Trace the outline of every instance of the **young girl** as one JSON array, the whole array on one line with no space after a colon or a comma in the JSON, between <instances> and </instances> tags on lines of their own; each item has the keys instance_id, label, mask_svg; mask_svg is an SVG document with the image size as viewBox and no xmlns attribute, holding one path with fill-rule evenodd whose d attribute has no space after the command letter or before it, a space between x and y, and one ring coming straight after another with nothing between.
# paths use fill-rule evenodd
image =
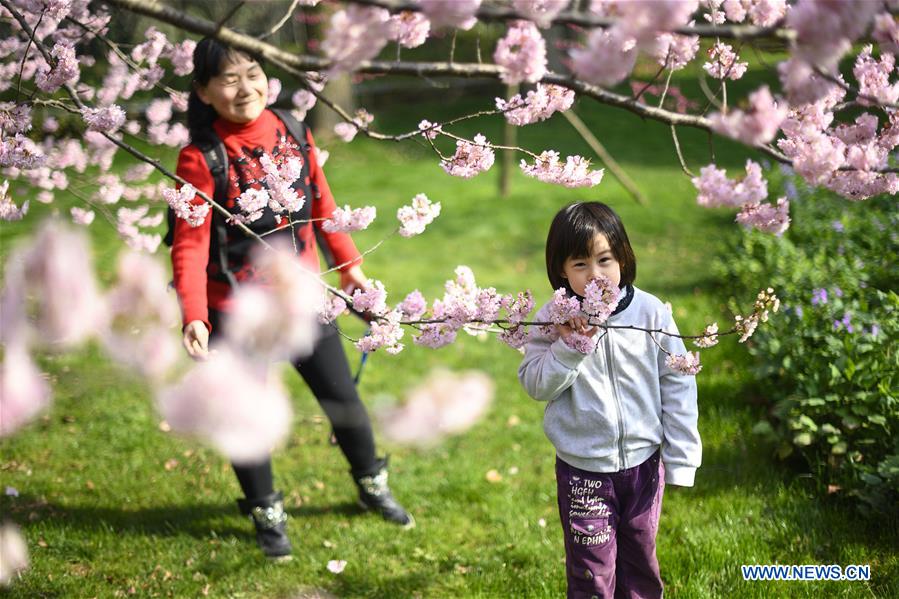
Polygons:
<instances>
[{"instance_id":1,"label":"young girl","mask_svg":"<svg viewBox=\"0 0 899 599\"><path fill-rule=\"evenodd\" d=\"M655 547L664 483L691 487L702 456L697 424L697 399L695 377L682 375L665 366L666 353L644 331L590 326L585 315L536 335L528 342L518 379L532 398L548 402L544 414L544 431L556 449L557 495L564 535L568 598L610 597L661 598L662 585ZM566 288L569 296L584 296L587 282L604 274L620 289L619 304L605 324L677 331L670 312L659 299L635 287L636 259L621 221L612 209L598 201L568 205L553 218L546 245L546 271L553 289ZM599 339L595 352L586 355L566 344L575 332ZM682 339L655 333L656 341L670 353L685 354ZM549 303L537 313L537 321L549 321Z\"/></svg>"},{"instance_id":2,"label":"young girl","mask_svg":"<svg viewBox=\"0 0 899 599\"><path fill-rule=\"evenodd\" d=\"M199 42L195 48L193 90L189 97L188 116L191 143L180 152L177 174L212 198L216 183L201 149L222 142L228 157L228 186L225 207L236 213L235 200L245 189L265 187L259 158L264 154L280 158L302 155L301 143L305 145L307 161L293 188L307 199L302 209L290 215L290 221L308 221L295 227L298 258L308 269L319 270L312 220L340 265L341 288L349 292L365 284L360 255L348 234L323 232L319 225L335 210L335 203L316 157L312 135L307 132L306 139L294 139L280 119L267 109L268 81L258 61L209 37ZM176 222L171 254L174 279L183 314L183 345L193 359L205 359L210 340L218 336L223 313L227 313L233 286L257 278L248 258L256 241L211 212L202 225L195 228L180 218ZM349 462L362 506L376 510L386 519L403 526L413 526L414 520L393 497L387 485L386 459L377 458L369 417L357 394L339 336L331 326L324 326L313 354L293 363L330 419L338 444ZM254 519L259 546L268 557L282 558L291 554L281 493L275 493L270 459L260 464L233 466L245 498L238 501L241 511ZM248 226L259 234L277 227L273 212L267 207L262 217ZM292 228L284 227L271 237L290 236Z\"/></svg>"}]
</instances>

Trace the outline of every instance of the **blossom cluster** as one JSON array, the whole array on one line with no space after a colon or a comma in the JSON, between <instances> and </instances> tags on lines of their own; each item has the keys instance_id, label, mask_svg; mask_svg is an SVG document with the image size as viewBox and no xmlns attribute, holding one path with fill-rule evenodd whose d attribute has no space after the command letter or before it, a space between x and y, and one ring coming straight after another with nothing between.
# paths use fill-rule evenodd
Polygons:
<instances>
[{"instance_id":1,"label":"blossom cluster","mask_svg":"<svg viewBox=\"0 0 899 599\"><path fill-rule=\"evenodd\" d=\"M322 223L322 229L329 233L347 233L366 229L376 217L376 208L372 206L368 206L356 209L351 209L348 205L343 208L338 207L334 210L329 218Z\"/></svg>"},{"instance_id":2,"label":"blossom cluster","mask_svg":"<svg viewBox=\"0 0 899 599\"><path fill-rule=\"evenodd\" d=\"M590 161L580 156L567 156L565 163L561 163L558 152L549 150L540 154L533 165L529 165L523 158L520 164L523 173L544 182L559 184L569 188L582 187L591 187L600 183L604 173L604 169L590 170Z\"/></svg>"},{"instance_id":3,"label":"blossom cluster","mask_svg":"<svg viewBox=\"0 0 899 599\"><path fill-rule=\"evenodd\" d=\"M529 21L516 21L511 24L507 33L497 44L494 54L494 60L502 69L500 78L509 85L516 85L523 82L535 83L541 80L546 72L547 64L546 43L535 24Z\"/></svg>"},{"instance_id":4,"label":"blossom cluster","mask_svg":"<svg viewBox=\"0 0 899 599\"><path fill-rule=\"evenodd\" d=\"M546 120L556 112L564 112L572 107L575 97L574 92L564 87L550 84L546 85L538 83L534 90L528 91L524 99L519 93L507 101L501 98L496 98L496 108L501 111L508 122L513 125L522 126Z\"/></svg>"},{"instance_id":5,"label":"blossom cluster","mask_svg":"<svg viewBox=\"0 0 899 599\"><path fill-rule=\"evenodd\" d=\"M397 212L397 217L401 224L399 234L404 237L411 237L422 233L427 225L431 223L440 213L442 205L438 202L431 202L425 194L418 194L414 196L410 205L399 208Z\"/></svg>"},{"instance_id":6,"label":"blossom cluster","mask_svg":"<svg viewBox=\"0 0 899 599\"><path fill-rule=\"evenodd\" d=\"M441 161L441 166L448 174L462 178L470 178L491 168L495 160L495 153L488 143L485 136L477 133L472 143L466 140L458 140L455 154L448 160Z\"/></svg>"}]
</instances>

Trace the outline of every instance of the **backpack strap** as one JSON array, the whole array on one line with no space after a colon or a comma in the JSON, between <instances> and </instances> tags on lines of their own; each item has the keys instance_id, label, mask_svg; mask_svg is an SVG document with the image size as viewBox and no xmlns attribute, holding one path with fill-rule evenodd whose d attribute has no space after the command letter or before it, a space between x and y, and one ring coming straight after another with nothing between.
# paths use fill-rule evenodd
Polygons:
<instances>
[{"instance_id":1,"label":"backpack strap","mask_svg":"<svg viewBox=\"0 0 899 599\"><path fill-rule=\"evenodd\" d=\"M309 155L311 147L307 140L307 127L305 122L299 120L294 117L291 111L279 108L273 108L272 110L284 124L291 136L296 140L300 147L303 160L309 165ZM313 226L313 230L315 235L317 244L321 253L324 258L329 269L334 268L336 264L336 260L321 231L318 227ZM320 196L318 189L314 182L310 182L310 187L313 197L311 201L317 200Z\"/></svg>"},{"instance_id":2,"label":"backpack strap","mask_svg":"<svg viewBox=\"0 0 899 599\"><path fill-rule=\"evenodd\" d=\"M210 131L210 142L200 147L214 181L214 189L213 200L222 207L227 203L228 184L228 157L224 144L214 131ZM228 234L224 217L218 211L213 209L210 236L210 259L216 261L221 272L226 278L230 286L236 290L237 282L228 265L227 248Z\"/></svg>"}]
</instances>

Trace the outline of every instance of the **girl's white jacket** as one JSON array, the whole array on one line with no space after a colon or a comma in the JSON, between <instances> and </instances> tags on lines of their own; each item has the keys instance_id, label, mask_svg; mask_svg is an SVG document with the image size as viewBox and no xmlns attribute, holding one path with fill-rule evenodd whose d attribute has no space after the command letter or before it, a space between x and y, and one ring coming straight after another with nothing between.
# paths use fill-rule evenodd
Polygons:
<instances>
[{"instance_id":1,"label":"girl's white jacket","mask_svg":"<svg viewBox=\"0 0 899 599\"><path fill-rule=\"evenodd\" d=\"M646 332L626 329L601 330L596 334L602 336L594 353L586 355L570 348L556 335L548 336L544 330L537 330L526 346L518 376L527 393L536 400L548 402L544 415L544 431L562 460L571 465L589 471L607 473L621 471L641 464L660 448L666 483L692 487L696 470L701 464L701 442L697 427L698 409L695 377L682 375L666 366L666 355ZM607 325L632 326L678 332L669 310L658 298L633 286L634 297L626 308L606 321ZM655 340L672 354L685 354L686 350L682 339L656 333ZM536 321L548 322L549 303L537 312Z\"/></svg>"}]
</instances>

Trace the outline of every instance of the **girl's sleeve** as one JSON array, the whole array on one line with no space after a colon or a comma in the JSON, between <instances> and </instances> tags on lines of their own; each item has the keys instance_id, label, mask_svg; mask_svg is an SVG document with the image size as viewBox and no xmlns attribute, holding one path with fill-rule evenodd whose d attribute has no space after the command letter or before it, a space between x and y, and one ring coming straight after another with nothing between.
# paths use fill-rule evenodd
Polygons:
<instances>
[{"instance_id":1,"label":"girl's sleeve","mask_svg":"<svg viewBox=\"0 0 899 599\"><path fill-rule=\"evenodd\" d=\"M208 314L207 287L207 267L208 263L212 214L210 213L199 227L193 227L184 219L176 218L174 237L171 253L174 286L181 306L183 327L195 320L202 320L211 331ZM212 198L215 184L202 152L191 144L182 150L178 158L177 175ZM204 201L198 194L192 203L201 205Z\"/></svg>"},{"instance_id":2,"label":"girl's sleeve","mask_svg":"<svg viewBox=\"0 0 899 599\"><path fill-rule=\"evenodd\" d=\"M525 354L518 371L518 377L526 392L534 399L540 401L551 401L573 384L579 374L579 367L587 355L568 347L560 337L554 340L546 335L537 332L525 346ZM545 311L541 308L536 317L537 321L546 321Z\"/></svg>"},{"instance_id":3,"label":"girl's sleeve","mask_svg":"<svg viewBox=\"0 0 899 599\"><path fill-rule=\"evenodd\" d=\"M311 131L307 128L307 141L310 147L308 158L310 162L309 172L312 185L317 194L312 203L312 218L317 219L325 219L330 217L336 207L334 199L322 169L318 162L315 145ZM345 233L329 233L322 229L323 220L316 220L313 224L323 237L335 259L335 264L345 264L339 269L343 271L362 264L362 258L349 234Z\"/></svg>"},{"instance_id":4,"label":"girl's sleeve","mask_svg":"<svg viewBox=\"0 0 899 599\"><path fill-rule=\"evenodd\" d=\"M684 375L666 366L667 354L659 349L657 357L660 385L663 437L661 455L665 468L666 483L681 486L689 487L694 485L695 470L701 465L702 448L698 427L697 389L695 376ZM682 339L660 334L659 344L674 355L683 354L687 351ZM661 318L664 330L678 334L678 329L670 314L663 308L664 313Z\"/></svg>"}]
</instances>

